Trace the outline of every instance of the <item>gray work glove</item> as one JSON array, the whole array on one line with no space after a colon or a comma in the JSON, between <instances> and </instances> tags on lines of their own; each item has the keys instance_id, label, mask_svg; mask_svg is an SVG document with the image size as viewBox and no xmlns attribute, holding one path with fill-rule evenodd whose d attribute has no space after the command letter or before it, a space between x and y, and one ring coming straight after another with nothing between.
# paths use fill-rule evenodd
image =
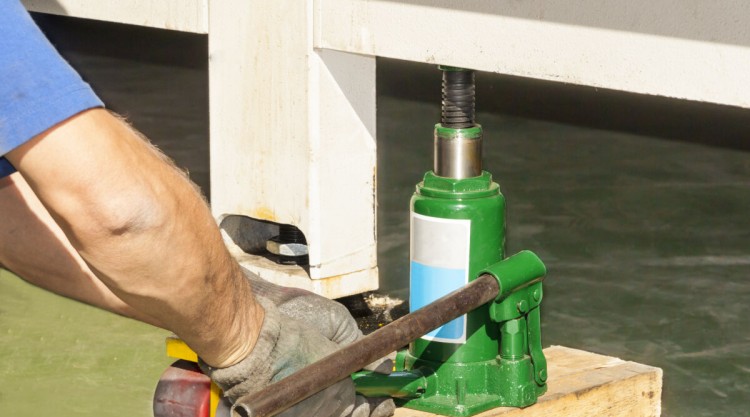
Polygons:
<instances>
[{"instance_id":1,"label":"gray work glove","mask_svg":"<svg viewBox=\"0 0 750 417\"><path fill-rule=\"evenodd\" d=\"M245 395L263 388L268 385L290 375L299 369L328 355L339 346L306 324L292 318L283 316L275 304L256 292L256 300L265 309L265 316L257 341L250 355L237 364L224 368L213 368L200 361L201 368L224 392L233 402ZM284 417L388 417L394 413L393 403L381 402L377 404L372 404L362 397L356 395L354 385L351 379L347 378L303 401L278 415Z\"/></svg>"},{"instance_id":2,"label":"gray work glove","mask_svg":"<svg viewBox=\"0 0 750 417\"><path fill-rule=\"evenodd\" d=\"M347 309L342 304L306 290L297 288L278 286L263 279L242 266L242 271L251 283L254 294L264 297L272 301L283 315L293 318L314 329L327 338L342 347L360 339L364 336ZM365 369L384 374L390 374L394 363L385 357L365 367Z\"/></svg>"}]
</instances>

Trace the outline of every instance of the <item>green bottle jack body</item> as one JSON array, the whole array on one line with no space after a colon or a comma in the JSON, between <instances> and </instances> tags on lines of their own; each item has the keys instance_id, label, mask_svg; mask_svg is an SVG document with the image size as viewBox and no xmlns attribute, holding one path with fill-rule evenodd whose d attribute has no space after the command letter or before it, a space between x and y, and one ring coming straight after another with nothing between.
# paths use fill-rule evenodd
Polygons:
<instances>
[{"instance_id":1,"label":"green bottle jack body","mask_svg":"<svg viewBox=\"0 0 750 417\"><path fill-rule=\"evenodd\" d=\"M476 278L481 270L504 259L505 220L505 202L497 183L492 182L491 174L484 172L480 177L458 180L439 177L429 171L411 199L410 309L413 311L462 286ZM491 323L487 305L443 326L411 344L409 351L413 356L438 363L464 363L494 360L498 352L493 345L497 339L497 326Z\"/></svg>"}]
</instances>

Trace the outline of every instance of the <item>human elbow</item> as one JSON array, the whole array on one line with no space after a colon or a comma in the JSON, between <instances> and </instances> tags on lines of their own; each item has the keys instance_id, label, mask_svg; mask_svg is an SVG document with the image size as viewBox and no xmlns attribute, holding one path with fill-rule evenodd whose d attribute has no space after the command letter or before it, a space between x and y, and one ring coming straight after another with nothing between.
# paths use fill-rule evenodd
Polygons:
<instances>
[{"instance_id":1,"label":"human elbow","mask_svg":"<svg viewBox=\"0 0 750 417\"><path fill-rule=\"evenodd\" d=\"M108 198L103 198L98 201L89 204L85 211L87 215L77 221L78 225L79 235L84 240L88 240L102 244L101 240L115 239L120 240L153 234L162 229L167 221L168 215L163 203L155 196L144 193L131 193L130 195L122 194Z\"/></svg>"}]
</instances>

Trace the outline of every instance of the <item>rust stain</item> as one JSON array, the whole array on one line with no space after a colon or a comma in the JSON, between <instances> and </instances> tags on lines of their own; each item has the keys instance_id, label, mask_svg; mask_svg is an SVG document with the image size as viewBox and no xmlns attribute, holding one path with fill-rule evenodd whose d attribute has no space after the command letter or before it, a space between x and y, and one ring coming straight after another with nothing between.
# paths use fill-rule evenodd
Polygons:
<instances>
[{"instance_id":1,"label":"rust stain","mask_svg":"<svg viewBox=\"0 0 750 417\"><path fill-rule=\"evenodd\" d=\"M275 212L271 209L265 206L261 206L252 210L249 215L251 217L260 220L265 220L273 222L278 222Z\"/></svg>"}]
</instances>

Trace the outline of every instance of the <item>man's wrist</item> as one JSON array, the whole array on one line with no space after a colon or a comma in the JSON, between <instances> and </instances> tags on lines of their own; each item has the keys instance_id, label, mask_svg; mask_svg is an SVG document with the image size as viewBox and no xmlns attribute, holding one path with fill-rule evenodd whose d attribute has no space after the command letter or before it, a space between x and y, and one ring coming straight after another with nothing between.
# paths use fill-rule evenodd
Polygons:
<instances>
[{"instance_id":1,"label":"man's wrist","mask_svg":"<svg viewBox=\"0 0 750 417\"><path fill-rule=\"evenodd\" d=\"M228 326L229 331L224 339L224 348L222 352L218 352L210 357L203 357L204 362L215 368L225 368L231 366L240 362L250 355L256 345L266 317L266 311L259 300L260 297L256 297L250 296L241 298L246 304L240 308L231 324Z\"/></svg>"},{"instance_id":2,"label":"man's wrist","mask_svg":"<svg viewBox=\"0 0 750 417\"><path fill-rule=\"evenodd\" d=\"M281 336L281 329L282 323L280 315L271 302L262 297L256 297L256 303L264 312L263 322L258 326L259 332L250 351L235 363L218 366L214 366L207 363L201 358L199 364L205 373L211 377L223 391L225 395L231 398L237 398L251 391L259 385L264 386L271 381L276 372L275 368L274 351Z\"/></svg>"}]
</instances>

